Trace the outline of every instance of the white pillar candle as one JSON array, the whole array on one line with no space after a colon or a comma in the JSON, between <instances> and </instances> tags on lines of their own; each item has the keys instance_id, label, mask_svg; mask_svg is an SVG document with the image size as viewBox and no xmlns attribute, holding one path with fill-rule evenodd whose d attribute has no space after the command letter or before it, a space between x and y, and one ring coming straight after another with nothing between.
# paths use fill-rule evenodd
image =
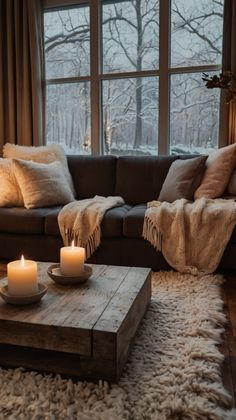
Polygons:
<instances>
[{"instance_id":1,"label":"white pillar candle","mask_svg":"<svg viewBox=\"0 0 236 420\"><path fill-rule=\"evenodd\" d=\"M8 289L9 294L13 296L26 296L31 295L38 292L37 273L37 262L30 260L24 260L23 254L21 260L14 261L7 264Z\"/></svg>"},{"instance_id":2,"label":"white pillar candle","mask_svg":"<svg viewBox=\"0 0 236 420\"><path fill-rule=\"evenodd\" d=\"M73 276L80 275L82 272L84 268L85 254L85 248L76 246L74 246L74 241L73 241L71 246L63 247L61 248L60 253L60 265L61 273L65 276Z\"/></svg>"}]
</instances>

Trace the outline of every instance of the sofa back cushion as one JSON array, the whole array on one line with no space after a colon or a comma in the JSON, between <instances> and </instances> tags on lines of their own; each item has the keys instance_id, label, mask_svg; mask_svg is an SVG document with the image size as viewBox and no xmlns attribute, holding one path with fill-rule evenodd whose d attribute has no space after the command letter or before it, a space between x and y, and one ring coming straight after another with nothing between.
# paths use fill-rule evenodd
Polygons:
<instances>
[{"instance_id":1,"label":"sofa back cushion","mask_svg":"<svg viewBox=\"0 0 236 420\"><path fill-rule=\"evenodd\" d=\"M141 157L133 156L124 156L118 158L117 165L116 183L115 194L116 195L122 196L126 203L133 204L145 203L153 200L157 200L164 181L171 165L178 157L176 156L160 156L156 157L148 156Z\"/></svg>"},{"instance_id":2,"label":"sofa back cushion","mask_svg":"<svg viewBox=\"0 0 236 420\"><path fill-rule=\"evenodd\" d=\"M115 191L116 164L117 158L114 156L85 156L77 155L71 156L71 154L68 158L68 163L69 169L73 179L74 185L76 192L76 198L81 199L93 197L95 195L100 195L105 196L114 195Z\"/></svg>"}]
</instances>

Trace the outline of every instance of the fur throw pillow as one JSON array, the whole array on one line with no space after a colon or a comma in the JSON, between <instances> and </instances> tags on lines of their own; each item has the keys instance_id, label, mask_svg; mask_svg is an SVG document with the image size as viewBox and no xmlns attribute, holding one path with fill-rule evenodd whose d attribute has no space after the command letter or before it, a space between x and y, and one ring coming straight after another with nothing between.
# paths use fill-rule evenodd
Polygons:
<instances>
[{"instance_id":1,"label":"fur throw pillow","mask_svg":"<svg viewBox=\"0 0 236 420\"><path fill-rule=\"evenodd\" d=\"M31 160L38 163L43 163L47 164L55 161L59 161L62 165L63 170L71 188L72 193L75 193L74 187L71 175L68 168L67 159L65 153L63 149L60 145L56 144L52 144L45 146L24 146L6 143L3 148L3 157L6 158L26 160Z\"/></svg>"}]
</instances>

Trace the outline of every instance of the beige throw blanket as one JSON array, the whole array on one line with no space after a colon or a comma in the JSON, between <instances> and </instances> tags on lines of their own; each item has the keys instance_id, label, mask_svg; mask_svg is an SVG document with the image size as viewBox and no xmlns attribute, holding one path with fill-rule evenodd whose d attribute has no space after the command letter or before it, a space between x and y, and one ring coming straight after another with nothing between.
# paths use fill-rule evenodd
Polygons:
<instances>
[{"instance_id":1,"label":"beige throw blanket","mask_svg":"<svg viewBox=\"0 0 236 420\"><path fill-rule=\"evenodd\" d=\"M106 211L111 208L123 205L124 201L121 197L115 196L104 197L100 196L95 196L94 198L81 200L72 202L63 207L58 216L58 222L63 241L66 246L71 245L72 240L74 240L75 245L84 247L86 251L86 258L90 257L100 244L101 240L101 222Z\"/></svg>"},{"instance_id":2,"label":"beige throw blanket","mask_svg":"<svg viewBox=\"0 0 236 420\"><path fill-rule=\"evenodd\" d=\"M155 201L148 203L148 208L145 215L143 231L143 237L149 241L155 248L156 250L161 251L169 264L178 271L184 273L190 273L196 275L202 273L210 273L215 271L219 263L236 223L236 203L232 200L216 199L214 200L201 198L192 203L184 199L177 200L173 203L161 202Z\"/></svg>"}]
</instances>

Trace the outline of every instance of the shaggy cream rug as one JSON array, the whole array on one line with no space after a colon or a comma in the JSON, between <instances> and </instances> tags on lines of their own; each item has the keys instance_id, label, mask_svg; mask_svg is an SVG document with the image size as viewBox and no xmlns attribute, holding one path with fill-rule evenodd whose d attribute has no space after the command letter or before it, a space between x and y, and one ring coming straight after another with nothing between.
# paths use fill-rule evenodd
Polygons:
<instances>
[{"instance_id":1,"label":"shaggy cream rug","mask_svg":"<svg viewBox=\"0 0 236 420\"><path fill-rule=\"evenodd\" d=\"M118 385L110 385L101 381L97 384L67 381L59 376L43 375L33 372L26 372L22 369L0 370L0 419L40 420L74 419L83 420L128 420L204 419L236 419L235 412L230 411L231 398L223 386L221 376L221 364L223 357L217 347L219 343L225 319L220 291L222 277L212 275L197 277L171 272L160 272L153 274L153 295L151 303L140 328L126 368Z\"/></svg>"}]
</instances>

